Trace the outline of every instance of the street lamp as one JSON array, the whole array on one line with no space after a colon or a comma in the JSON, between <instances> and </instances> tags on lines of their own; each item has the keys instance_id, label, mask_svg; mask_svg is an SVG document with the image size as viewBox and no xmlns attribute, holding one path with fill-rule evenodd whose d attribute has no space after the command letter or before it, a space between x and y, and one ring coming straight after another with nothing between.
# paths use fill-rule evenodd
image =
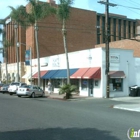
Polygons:
<instances>
[{"instance_id":1,"label":"street lamp","mask_svg":"<svg viewBox=\"0 0 140 140\"><path fill-rule=\"evenodd\" d=\"M31 70L30 68L31 72L31 77L30 82L32 86L32 50L30 46L30 64ZM18 48L21 44L22 45L26 46L26 44L18 42L17 43Z\"/></svg>"}]
</instances>

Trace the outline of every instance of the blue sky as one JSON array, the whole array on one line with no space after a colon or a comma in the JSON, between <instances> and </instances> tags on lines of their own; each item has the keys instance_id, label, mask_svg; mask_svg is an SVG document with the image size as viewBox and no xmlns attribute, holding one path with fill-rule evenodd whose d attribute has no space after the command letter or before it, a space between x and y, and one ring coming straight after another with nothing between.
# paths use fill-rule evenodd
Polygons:
<instances>
[{"instance_id":1,"label":"blue sky","mask_svg":"<svg viewBox=\"0 0 140 140\"><path fill-rule=\"evenodd\" d=\"M136 19L140 19L140 10L133 9L131 8L127 8L130 7L139 8L140 2L140 1L136 0L109 0L110 3L119 4L117 5L122 5L122 6L110 7L109 11L112 13L125 15L126 16L129 18ZM84 9L95 11L97 11L99 13L104 13L105 11L105 5L103 5L97 2L101 0L74 0L74 4L71 6L79 8ZM10 8L9 10L8 6L18 7L16 6L22 5L26 5L27 1L28 0L0 0L0 19L3 18L5 18L10 12ZM39 0L42 1L46 2L48 0ZM124 6L128 6L126 7L122 7ZM55 1L58 2L58 0Z\"/></svg>"}]
</instances>

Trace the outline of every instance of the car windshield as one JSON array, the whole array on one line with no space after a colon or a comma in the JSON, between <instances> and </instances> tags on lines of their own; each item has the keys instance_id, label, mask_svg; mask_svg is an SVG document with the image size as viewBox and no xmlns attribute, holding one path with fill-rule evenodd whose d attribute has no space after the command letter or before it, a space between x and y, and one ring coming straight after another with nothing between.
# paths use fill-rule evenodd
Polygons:
<instances>
[{"instance_id":1,"label":"car windshield","mask_svg":"<svg viewBox=\"0 0 140 140\"><path fill-rule=\"evenodd\" d=\"M21 87L27 88L31 88L31 85L24 85Z\"/></svg>"},{"instance_id":2,"label":"car windshield","mask_svg":"<svg viewBox=\"0 0 140 140\"><path fill-rule=\"evenodd\" d=\"M9 86L9 84L4 84L3 87L5 87Z\"/></svg>"},{"instance_id":3,"label":"car windshield","mask_svg":"<svg viewBox=\"0 0 140 140\"><path fill-rule=\"evenodd\" d=\"M10 85L15 85L19 86L19 83L13 83Z\"/></svg>"}]
</instances>

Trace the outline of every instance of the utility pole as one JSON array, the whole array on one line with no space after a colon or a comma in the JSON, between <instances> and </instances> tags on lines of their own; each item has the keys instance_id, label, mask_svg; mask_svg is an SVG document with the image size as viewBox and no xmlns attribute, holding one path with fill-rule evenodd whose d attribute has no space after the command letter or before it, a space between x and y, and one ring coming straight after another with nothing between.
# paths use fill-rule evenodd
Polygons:
<instances>
[{"instance_id":1,"label":"utility pole","mask_svg":"<svg viewBox=\"0 0 140 140\"><path fill-rule=\"evenodd\" d=\"M113 6L113 7L118 5L110 3L109 4L109 0L106 0L106 2L102 1L97 2L105 5L105 29L106 43L105 42L106 46L105 44L106 54L106 67L105 71L106 77L106 98L109 98L110 97L109 82L109 69L110 65L109 60L109 36L110 38L109 31L109 22L108 24L109 18L109 6Z\"/></svg>"}]
</instances>

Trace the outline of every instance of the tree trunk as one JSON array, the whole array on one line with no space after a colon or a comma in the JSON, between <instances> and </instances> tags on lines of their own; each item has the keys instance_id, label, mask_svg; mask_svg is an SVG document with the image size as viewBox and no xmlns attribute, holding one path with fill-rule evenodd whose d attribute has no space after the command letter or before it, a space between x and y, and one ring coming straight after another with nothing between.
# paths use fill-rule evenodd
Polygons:
<instances>
[{"instance_id":1,"label":"tree trunk","mask_svg":"<svg viewBox=\"0 0 140 140\"><path fill-rule=\"evenodd\" d=\"M35 31L35 35L36 47L37 56L38 66L38 86L40 86L40 56L38 42L38 29L37 22L36 20L34 27Z\"/></svg>"},{"instance_id":2,"label":"tree trunk","mask_svg":"<svg viewBox=\"0 0 140 140\"><path fill-rule=\"evenodd\" d=\"M65 25L65 20L63 19L62 31L63 39L64 47L66 58L67 72L67 84L70 84L70 76L69 63L68 55L67 46L67 42L66 37L67 33Z\"/></svg>"},{"instance_id":3,"label":"tree trunk","mask_svg":"<svg viewBox=\"0 0 140 140\"><path fill-rule=\"evenodd\" d=\"M3 49L4 53L5 64L6 74L6 84L8 84L8 72L7 59L7 49L5 45ZM4 22L4 27L3 40L6 41L6 33L5 35L6 31L5 33L6 26ZM3 42L3 44L4 44L4 43Z\"/></svg>"},{"instance_id":4,"label":"tree trunk","mask_svg":"<svg viewBox=\"0 0 140 140\"><path fill-rule=\"evenodd\" d=\"M6 85L8 82L8 73L7 60L7 48L5 48L4 51L5 57L4 55L5 59L5 63L6 73Z\"/></svg>"},{"instance_id":5,"label":"tree trunk","mask_svg":"<svg viewBox=\"0 0 140 140\"><path fill-rule=\"evenodd\" d=\"M17 42L18 38L17 40L17 31L18 25L16 24L14 25L15 31L15 41L16 53L17 65L17 69L16 82L19 82L19 54L17 44L18 40Z\"/></svg>"}]
</instances>

